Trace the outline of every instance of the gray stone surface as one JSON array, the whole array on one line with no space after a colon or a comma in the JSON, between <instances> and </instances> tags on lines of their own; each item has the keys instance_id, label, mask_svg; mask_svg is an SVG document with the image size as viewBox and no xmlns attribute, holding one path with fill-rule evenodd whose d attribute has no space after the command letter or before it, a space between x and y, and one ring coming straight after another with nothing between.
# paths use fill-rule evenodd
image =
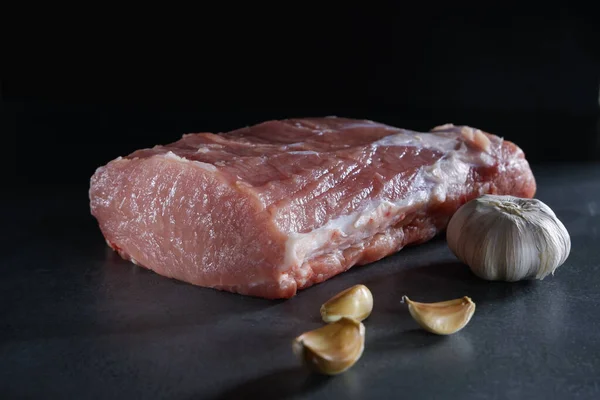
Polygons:
<instances>
[{"instance_id":1,"label":"gray stone surface","mask_svg":"<svg viewBox=\"0 0 600 400\"><path fill-rule=\"evenodd\" d=\"M600 398L600 165L568 165L534 168L539 184L538 197L552 207L572 234L572 255L554 276L538 282L492 283L478 279L450 253L443 238L401 252L375 264L355 268L288 301L268 301L195 287L167 279L120 260L105 244L87 208L87 188L54 190L46 196L43 189L20 190L2 200L2 240L0 292L0 391L2 398L90 398L113 399L162 398L205 399L264 398L367 399L399 398L422 399L533 399ZM301 368L291 352L291 340L300 333L320 326L319 305L337 292L356 283L365 283L373 292L376 307L365 323L367 329L365 354L353 368L344 374L330 379L311 375ZM442 300L468 295L477 303L477 310L469 326L453 336L441 337L421 331L401 302L403 293L420 302Z\"/></svg>"}]
</instances>

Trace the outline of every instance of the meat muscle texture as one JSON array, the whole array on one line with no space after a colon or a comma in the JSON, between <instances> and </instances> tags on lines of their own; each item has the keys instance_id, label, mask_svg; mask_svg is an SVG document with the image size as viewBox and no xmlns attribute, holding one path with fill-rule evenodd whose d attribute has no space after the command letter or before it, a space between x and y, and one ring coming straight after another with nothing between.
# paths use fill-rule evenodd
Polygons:
<instances>
[{"instance_id":1,"label":"meat muscle texture","mask_svg":"<svg viewBox=\"0 0 600 400\"><path fill-rule=\"evenodd\" d=\"M371 121L327 117L270 121L221 134L201 133L184 135L179 141L163 146L139 150L125 157L120 157L97 169L90 182L90 207L108 244L124 258L164 276L200 286L271 299L291 298L300 290L328 279L354 266L372 263L407 246L425 242L444 230L452 214L465 202L486 193L533 197L536 189L534 177L521 149L514 144L494 135L466 126L443 125L424 133L400 129Z\"/></svg>"}]
</instances>

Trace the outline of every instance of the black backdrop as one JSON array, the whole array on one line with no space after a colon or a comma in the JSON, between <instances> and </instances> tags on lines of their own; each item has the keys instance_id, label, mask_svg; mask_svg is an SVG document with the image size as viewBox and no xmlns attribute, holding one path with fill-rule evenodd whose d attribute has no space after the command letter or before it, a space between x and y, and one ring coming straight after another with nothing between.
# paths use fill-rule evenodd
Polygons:
<instances>
[{"instance_id":1,"label":"black backdrop","mask_svg":"<svg viewBox=\"0 0 600 400\"><path fill-rule=\"evenodd\" d=\"M500 2L461 4L420 3L408 6L400 3L379 8L367 3L335 9L296 4L258 9L222 3L225 13L218 13L206 5L175 15L138 9L133 13L69 10L75 16L30 22L29 36L14 42L17 56L2 75L2 132L9 150L3 159L11 184L86 184L96 167L138 148L174 141L186 132L223 131L273 118L330 115L372 119L411 129L426 129L445 122L468 124L496 133L521 145L532 162L590 161L600 158L600 135L598 128L600 78L599 29L592 5L526 9L518 3Z\"/></svg>"}]
</instances>

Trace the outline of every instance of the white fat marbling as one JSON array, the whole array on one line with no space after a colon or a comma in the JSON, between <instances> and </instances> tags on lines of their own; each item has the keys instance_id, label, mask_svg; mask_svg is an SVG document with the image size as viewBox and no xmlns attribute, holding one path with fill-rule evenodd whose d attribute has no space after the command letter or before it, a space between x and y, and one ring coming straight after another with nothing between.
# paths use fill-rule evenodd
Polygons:
<instances>
[{"instance_id":1,"label":"white fat marbling","mask_svg":"<svg viewBox=\"0 0 600 400\"><path fill-rule=\"evenodd\" d=\"M164 158L179 161L179 162L190 163L203 169L212 172L216 172L217 168L213 165L211 164L193 160L190 160L179 156L175 154L171 151L169 151L163 155Z\"/></svg>"},{"instance_id":2,"label":"white fat marbling","mask_svg":"<svg viewBox=\"0 0 600 400\"><path fill-rule=\"evenodd\" d=\"M454 187L458 188L465 185L471 168L478 165L484 165L491 161L491 157L481 157L466 150L464 146L457 146L457 139L431 134L421 134L417 135L403 133L386 137L374 143L380 146L392 146L396 145L426 147L441 151L446 154L433 164L421 167L420 173L412 183L406 197L393 202L386 199L373 199L367 206L356 213L339 217L308 233L293 233L287 238L284 269L295 266L300 268L296 277L302 285L309 274L303 273L305 261L331 251L331 247L343 249L374 235L390 226L402 213L413 205L431 202L442 202L446 200L446 194ZM331 242L334 236L342 239L334 244Z\"/></svg>"},{"instance_id":3,"label":"white fat marbling","mask_svg":"<svg viewBox=\"0 0 600 400\"><path fill-rule=\"evenodd\" d=\"M297 155L318 155L320 154L316 152L311 150L308 150L304 151L289 151L288 154Z\"/></svg>"},{"instance_id":4,"label":"white fat marbling","mask_svg":"<svg viewBox=\"0 0 600 400\"><path fill-rule=\"evenodd\" d=\"M456 137L450 137L429 133L418 133L410 131L403 131L397 134L386 136L372 144L375 146L405 146L426 148L444 152L451 150L457 145L457 141Z\"/></svg>"}]
</instances>

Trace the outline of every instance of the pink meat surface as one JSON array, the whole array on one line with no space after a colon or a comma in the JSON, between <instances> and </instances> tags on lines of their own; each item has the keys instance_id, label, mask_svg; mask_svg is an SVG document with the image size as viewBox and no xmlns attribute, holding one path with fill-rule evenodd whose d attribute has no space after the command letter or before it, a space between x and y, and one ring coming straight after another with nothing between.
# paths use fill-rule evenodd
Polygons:
<instances>
[{"instance_id":1,"label":"pink meat surface","mask_svg":"<svg viewBox=\"0 0 600 400\"><path fill-rule=\"evenodd\" d=\"M407 246L425 242L443 230L454 212L466 201L486 193L533 197L536 187L534 177L521 149L511 142L467 126L442 125L425 134L401 129L370 121L329 117L271 121L221 134L204 133L188 134L172 144L139 150L126 157L120 157L97 169L91 180L90 195L91 211L109 245L125 259L165 276L200 286L271 299L292 297L300 290L328 279L354 266L374 262Z\"/></svg>"}]
</instances>

